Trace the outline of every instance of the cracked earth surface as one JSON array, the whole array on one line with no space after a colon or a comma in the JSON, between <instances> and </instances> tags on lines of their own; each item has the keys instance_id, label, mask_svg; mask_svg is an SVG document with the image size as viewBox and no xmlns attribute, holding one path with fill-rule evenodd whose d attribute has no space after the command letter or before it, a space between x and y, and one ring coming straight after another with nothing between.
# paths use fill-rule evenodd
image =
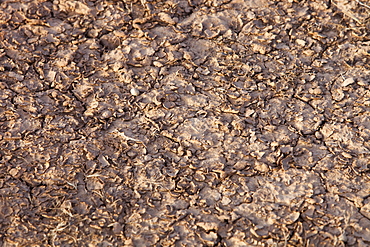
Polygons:
<instances>
[{"instance_id":1,"label":"cracked earth surface","mask_svg":"<svg viewBox=\"0 0 370 247\"><path fill-rule=\"evenodd\" d=\"M369 1L341 1L203 0L47 1L43 0L17 1L2 0L0 5L0 242L2 246L364 246L370 245L370 187L369 174L370 140Z\"/></svg>"}]
</instances>

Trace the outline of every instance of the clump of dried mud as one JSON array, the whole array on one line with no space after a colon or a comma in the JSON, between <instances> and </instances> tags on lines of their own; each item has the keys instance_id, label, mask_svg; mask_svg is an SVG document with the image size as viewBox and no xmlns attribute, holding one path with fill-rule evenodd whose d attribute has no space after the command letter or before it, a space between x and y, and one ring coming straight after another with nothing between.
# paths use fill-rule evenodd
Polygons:
<instances>
[{"instance_id":1,"label":"clump of dried mud","mask_svg":"<svg viewBox=\"0 0 370 247\"><path fill-rule=\"evenodd\" d=\"M0 3L0 222L0 241L2 246L329 246L368 246L370 242L369 159L370 119L369 62L370 48L368 19L370 2L350 1L197 0L53 1L38 0L24 1L4 1Z\"/></svg>"}]
</instances>

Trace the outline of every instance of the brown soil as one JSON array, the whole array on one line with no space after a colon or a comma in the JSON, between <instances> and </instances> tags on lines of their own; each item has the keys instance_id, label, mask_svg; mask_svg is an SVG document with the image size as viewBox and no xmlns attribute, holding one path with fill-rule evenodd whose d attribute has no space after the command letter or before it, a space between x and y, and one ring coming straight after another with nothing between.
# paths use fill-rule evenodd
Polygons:
<instances>
[{"instance_id":1,"label":"brown soil","mask_svg":"<svg viewBox=\"0 0 370 247\"><path fill-rule=\"evenodd\" d=\"M1 0L0 8L0 246L365 246L370 246L370 181L368 176L370 167L370 38L370 1L346 0L317 1L229 0L101 0L93 1L53 0Z\"/></svg>"}]
</instances>

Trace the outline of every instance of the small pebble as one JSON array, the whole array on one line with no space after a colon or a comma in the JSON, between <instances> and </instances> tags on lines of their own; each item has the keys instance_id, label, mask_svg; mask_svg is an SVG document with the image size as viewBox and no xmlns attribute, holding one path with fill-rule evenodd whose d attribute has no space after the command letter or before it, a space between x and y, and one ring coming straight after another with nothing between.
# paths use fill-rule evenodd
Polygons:
<instances>
[{"instance_id":1,"label":"small pebble","mask_svg":"<svg viewBox=\"0 0 370 247\"><path fill-rule=\"evenodd\" d=\"M302 46L302 47L306 45L306 42L304 40L300 39L296 39L296 43L301 46Z\"/></svg>"},{"instance_id":2,"label":"small pebble","mask_svg":"<svg viewBox=\"0 0 370 247\"><path fill-rule=\"evenodd\" d=\"M348 78L343 81L342 86L345 87L354 83L355 82L353 78Z\"/></svg>"},{"instance_id":3,"label":"small pebble","mask_svg":"<svg viewBox=\"0 0 370 247\"><path fill-rule=\"evenodd\" d=\"M130 91L130 93L134 96L138 96L140 93L138 89L134 88L133 87Z\"/></svg>"},{"instance_id":4,"label":"small pebble","mask_svg":"<svg viewBox=\"0 0 370 247\"><path fill-rule=\"evenodd\" d=\"M153 65L156 67L163 67L163 64L161 62L157 61L153 61Z\"/></svg>"}]
</instances>

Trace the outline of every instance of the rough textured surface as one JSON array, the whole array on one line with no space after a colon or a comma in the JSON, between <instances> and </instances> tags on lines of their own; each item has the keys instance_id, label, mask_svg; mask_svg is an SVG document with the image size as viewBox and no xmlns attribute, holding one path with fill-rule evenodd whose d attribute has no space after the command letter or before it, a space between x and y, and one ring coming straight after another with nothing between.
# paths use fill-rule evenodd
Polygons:
<instances>
[{"instance_id":1,"label":"rough textured surface","mask_svg":"<svg viewBox=\"0 0 370 247\"><path fill-rule=\"evenodd\" d=\"M51 1L41 0L19 1L2 0L0 7L0 245L9 246L370 246L370 150L370 61L369 22L370 2L353 0L311 1L197 0Z\"/></svg>"}]
</instances>

